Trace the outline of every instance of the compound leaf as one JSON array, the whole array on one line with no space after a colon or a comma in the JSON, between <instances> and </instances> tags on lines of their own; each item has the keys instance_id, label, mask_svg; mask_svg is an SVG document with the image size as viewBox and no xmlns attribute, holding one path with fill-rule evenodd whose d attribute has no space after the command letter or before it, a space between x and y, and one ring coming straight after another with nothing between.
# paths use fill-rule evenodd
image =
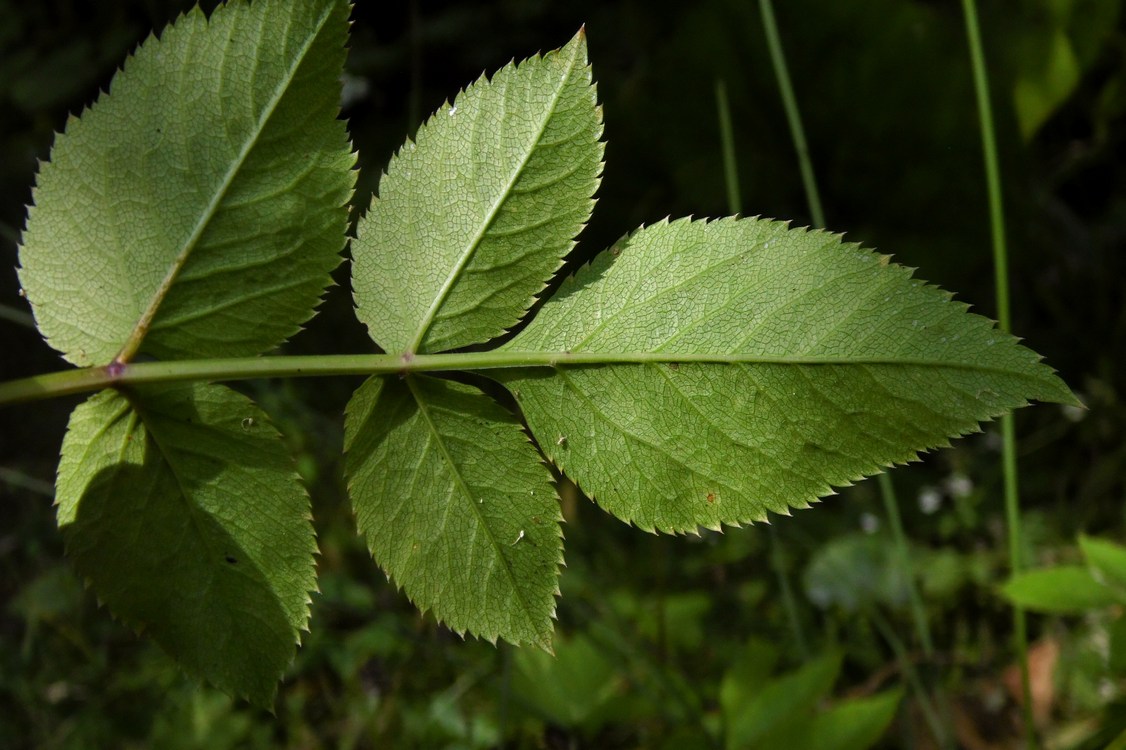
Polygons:
<instances>
[{"instance_id":1,"label":"compound leaf","mask_svg":"<svg viewBox=\"0 0 1126 750\"><path fill-rule=\"evenodd\" d=\"M372 377L357 391L349 404L345 427L346 469L356 517L376 560L422 610L431 609L440 620L459 633L469 632L494 642L499 636L515 644L530 643L550 649L559 564L562 560L561 517L550 474L513 415L473 387L423 376L410 376L404 379Z\"/></svg>"},{"instance_id":2,"label":"compound leaf","mask_svg":"<svg viewBox=\"0 0 1126 750\"><path fill-rule=\"evenodd\" d=\"M360 220L352 247L354 291L358 317L385 352L435 352L487 341L515 325L567 253L590 214L601 168L601 115L587 60L583 31L560 50L503 68L489 80L482 77L420 128L416 142L408 142L390 162L370 212Z\"/></svg>"},{"instance_id":3,"label":"compound leaf","mask_svg":"<svg viewBox=\"0 0 1126 750\"><path fill-rule=\"evenodd\" d=\"M263 412L242 395L219 385L142 388L128 397L109 390L94 396L74 410L63 446L57 485L58 520L71 559L105 604L123 621L147 632L189 672L263 706L271 702L279 678L294 656L298 635L308 623L309 592L315 588L314 543L309 501L282 440Z\"/></svg>"},{"instance_id":4,"label":"compound leaf","mask_svg":"<svg viewBox=\"0 0 1126 750\"><path fill-rule=\"evenodd\" d=\"M686 531L765 519L768 511L788 512L891 464L907 461L1031 399L1074 403L1072 393L1036 355L941 290L911 278L910 271L828 233L789 229L780 222L734 218L708 222L683 220L642 228L578 273L503 350L559 354L555 369L505 371L498 376L512 391L545 453L607 511L646 530ZM584 364L567 364L580 354Z\"/></svg>"},{"instance_id":5,"label":"compound leaf","mask_svg":"<svg viewBox=\"0 0 1126 750\"><path fill-rule=\"evenodd\" d=\"M343 123L336 119L349 6L339 0L232 2L207 17L197 8L139 48L113 80L110 91L79 118L71 118L39 174L20 255L20 277L42 333L71 363L96 366L143 351L164 359L257 354L279 344L310 317L340 258L354 178L352 155Z\"/></svg>"}]
</instances>

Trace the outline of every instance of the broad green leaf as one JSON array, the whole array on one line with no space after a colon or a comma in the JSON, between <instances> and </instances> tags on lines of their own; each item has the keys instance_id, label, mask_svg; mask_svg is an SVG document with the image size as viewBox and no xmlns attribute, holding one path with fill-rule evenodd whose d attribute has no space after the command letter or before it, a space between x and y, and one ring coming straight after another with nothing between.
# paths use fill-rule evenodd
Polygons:
<instances>
[{"instance_id":1,"label":"broad green leaf","mask_svg":"<svg viewBox=\"0 0 1126 750\"><path fill-rule=\"evenodd\" d=\"M911 278L910 271L828 233L792 230L780 222L729 218L710 222L682 220L642 228L580 271L503 350L515 353L558 354L554 369L502 371L498 376L511 390L544 452L606 510L646 530L689 531L766 519L767 511L788 512L892 464L905 462L1031 399L1074 403L1074 397L1038 356L939 289Z\"/></svg>"},{"instance_id":2,"label":"broad green leaf","mask_svg":"<svg viewBox=\"0 0 1126 750\"><path fill-rule=\"evenodd\" d=\"M769 682L770 675L774 670L781 655L777 645L768 640L753 635L742 649L738 651L730 661L721 681L719 689L719 700L722 713L728 717L736 716Z\"/></svg>"},{"instance_id":3,"label":"broad green leaf","mask_svg":"<svg viewBox=\"0 0 1126 750\"><path fill-rule=\"evenodd\" d=\"M626 682L620 671L590 638L579 634L570 639L558 637L554 640L554 653L530 649L516 651L513 681L513 695L517 701L531 711L561 727L596 729L613 716L611 710L626 691Z\"/></svg>"},{"instance_id":4,"label":"broad green leaf","mask_svg":"<svg viewBox=\"0 0 1126 750\"><path fill-rule=\"evenodd\" d=\"M498 636L516 644L531 643L550 649L559 565L562 561L561 516L548 470L512 415L475 388L419 375L405 378L370 378L354 395L348 407L345 429L346 471L358 523L376 560L422 611L431 610L443 623L460 633L468 632L494 642Z\"/></svg>"},{"instance_id":5,"label":"broad green leaf","mask_svg":"<svg viewBox=\"0 0 1126 750\"><path fill-rule=\"evenodd\" d=\"M75 409L63 445L57 485L58 521L73 563L116 617L149 634L189 672L261 705L269 705L281 675L293 658L299 633L308 623L309 592L315 588L315 543L308 499L280 436L262 411L242 395L218 385L141 388L128 397L106 390Z\"/></svg>"},{"instance_id":6,"label":"broad green leaf","mask_svg":"<svg viewBox=\"0 0 1126 750\"><path fill-rule=\"evenodd\" d=\"M763 740L793 724L806 721L819 700L830 691L840 672L842 661L840 654L829 654L811 661L794 671L775 678L743 704L725 706L724 722L726 727L727 749L734 750L738 748L774 747Z\"/></svg>"},{"instance_id":7,"label":"broad green leaf","mask_svg":"<svg viewBox=\"0 0 1126 750\"><path fill-rule=\"evenodd\" d=\"M266 351L294 333L311 315L340 258L354 176L352 155L343 123L336 119L349 7L340 0L300 2L233 0L206 18L197 8L139 47L102 97L79 118L71 118L39 174L20 255L20 277L42 333L71 363L96 366L143 351L162 359L249 355Z\"/></svg>"},{"instance_id":8,"label":"broad green leaf","mask_svg":"<svg viewBox=\"0 0 1126 750\"><path fill-rule=\"evenodd\" d=\"M1039 612L1066 614L1080 614L1092 609L1109 606L1121 602L1111 589L1095 580L1087 568L1080 566L1065 565L1056 567L1030 571L1013 576L1001 589L1001 593L1015 605Z\"/></svg>"},{"instance_id":9,"label":"broad green leaf","mask_svg":"<svg viewBox=\"0 0 1126 750\"><path fill-rule=\"evenodd\" d=\"M818 750L865 750L876 744L885 732L895 716L903 696L901 690L890 690L873 696L845 701L798 724L794 733L773 747L814 748Z\"/></svg>"},{"instance_id":10,"label":"broad green leaf","mask_svg":"<svg viewBox=\"0 0 1126 750\"><path fill-rule=\"evenodd\" d=\"M482 77L420 127L416 142L408 141L390 162L370 212L360 220L352 247L354 291L358 317L385 352L435 352L486 342L516 324L574 244L574 238L589 218L601 168L601 115L587 60L583 31L560 50L503 68L489 80Z\"/></svg>"},{"instance_id":11,"label":"broad green leaf","mask_svg":"<svg viewBox=\"0 0 1126 750\"><path fill-rule=\"evenodd\" d=\"M1114 588L1120 592L1126 594L1126 547L1101 539L1084 535L1080 537L1079 543L1087 563L1096 579L1105 584Z\"/></svg>"}]
</instances>

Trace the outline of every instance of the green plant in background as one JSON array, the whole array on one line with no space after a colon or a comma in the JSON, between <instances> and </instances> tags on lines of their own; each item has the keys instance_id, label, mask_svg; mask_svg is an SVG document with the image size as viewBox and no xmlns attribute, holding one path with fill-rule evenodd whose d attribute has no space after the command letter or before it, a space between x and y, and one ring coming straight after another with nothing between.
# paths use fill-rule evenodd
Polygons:
<instances>
[{"instance_id":1,"label":"green plant in background","mask_svg":"<svg viewBox=\"0 0 1126 750\"><path fill-rule=\"evenodd\" d=\"M1049 614L1082 614L1091 610L1126 604L1126 547L1095 537L1081 536L1078 544L1084 558L1084 565L1069 564L1027 571L1012 576L1001 589L1004 596L1015 605ZM1112 640L1112 661L1126 666L1126 619L1115 630L1123 631Z\"/></svg>"},{"instance_id":2,"label":"green plant in background","mask_svg":"<svg viewBox=\"0 0 1126 750\"><path fill-rule=\"evenodd\" d=\"M830 701L830 692L840 676L843 655L834 651L810 660L798 669L776 674L782 650L760 638L752 638L735 652L717 687L719 710L714 726L707 727L730 750L788 747L860 750L875 745L893 719L903 696L896 688L870 696ZM627 686L613 662L592 638L580 635L570 639L556 639L554 656L532 648L522 650L516 655L515 693L527 710L565 728L592 732L628 710Z\"/></svg>"},{"instance_id":3,"label":"green plant in background","mask_svg":"<svg viewBox=\"0 0 1126 750\"><path fill-rule=\"evenodd\" d=\"M1122 612L1126 601L1126 547L1104 539L1084 535L1078 539L1084 564L1066 564L1024 571L1010 577L1001 588L1001 594L1015 606L1035 612L1058 615L1091 615L1105 610L1109 615L1105 628L1105 664L1107 672L1116 679L1126 676L1126 615ZM1122 729L1106 747L1126 748L1126 729ZM1107 721L1107 727L1122 723L1120 717L1115 721Z\"/></svg>"},{"instance_id":4,"label":"green plant in background","mask_svg":"<svg viewBox=\"0 0 1126 750\"><path fill-rule=\"evenodd\" d=\"M559 506L544 456L606 511L647 531L687 532L765 520L935 447L1031 400L1076 403L1066 385L1014 338L882 256L828 234L761 219L675 220L638 228L553 290L552 281L590 214L602 166L601 121L582 31L562 49L483 77L438 111L394 156L350 247L357 315L383 354L261 358L311 316L343 249L355 161L336 113L349 7L339 0L296 3L234 1L206 19L197 9L140 48L98 103L67 125L40 174L20 253L20 277L42 333L77 369L0 385L0 403L105 388L73 411L56 486L59 524L74 564L116 616L149 633L191 673L266 705L307 621L315 549L307 497L271 418L244 395L210 381L301 375L370 374L347 406L346 471L357 520L377 561L413 601L458 632L550 648L562 549Z\"/></svg>"}]
</instances>

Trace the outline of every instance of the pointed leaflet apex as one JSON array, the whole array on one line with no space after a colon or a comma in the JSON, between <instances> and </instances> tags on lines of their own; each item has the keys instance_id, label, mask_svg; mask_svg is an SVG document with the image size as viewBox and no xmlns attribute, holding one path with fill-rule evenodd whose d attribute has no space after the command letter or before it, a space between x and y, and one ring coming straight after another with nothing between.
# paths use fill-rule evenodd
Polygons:
<instances>
[{"instance_id":1,"label":"pointed leaflet apex","mask_svg":"<svg viewBox=\"0 0 1126 750\"><path fill-rule=\"evenodd\" d=\"M207 20L197 8L140 46L113 81L109 91L78 119L71 118L39 175L20 254L20 275L42 333L71 363L87 365L130 360L140 350L164 358L258 354L280 343L309 318L341 257L354 164L343 123L336 120L349 6L336 0L301 3L261 0L223 5Z\"/></svg>"},{"instance_id":2,"label":"pointed leaflet apex","mask_svg":"<svg viewBox=\"0 0 1126 750\"><path fill-rule=\"evenodd\" d=\"M544 306L528 327L502 348L514 352L568 352L605 355L604 365L557 366L554 371L509 371L499 376L511 389L544 452L604 508L644 529L679 531L762 520L767 512L802 506L832 491L978 428L978 423L1035 399L1068 402L1074 397L1038 356L939 289L912 278L908 271L830 233L789 228L780 222L730 218L711 221L680 219L643 228L585 267ZM624 364L631 354L657 358L646 363ZM565 447L549 436L568 435Z\"/></svg>"},{"instance_id":3,"label":"pointed leaflet apex","mask_svg":"<svg viewBox=\"0 0 1126 750\"><path fill-rule=\"evenodd\" d=\"M602 163L602 126L583 39L578 35L560 50L504 67L489 79L484 76L432 116L392 159L380 184L379 200L360 221L352 247L354 291L358 316L374 339L386 352L436 352L489 341L516 324L573 246L574 239L589 217Z\"/></svg>"}]
</instances>

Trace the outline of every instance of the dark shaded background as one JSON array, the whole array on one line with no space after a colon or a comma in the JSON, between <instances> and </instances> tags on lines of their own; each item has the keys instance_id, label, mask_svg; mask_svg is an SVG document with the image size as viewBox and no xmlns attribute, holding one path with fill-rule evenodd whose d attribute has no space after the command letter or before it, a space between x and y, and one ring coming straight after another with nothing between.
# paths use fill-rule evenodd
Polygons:
<instances>
[{"instance_id":1,"label":"dark shaded background","mask_svg":"<svg viewBox=\"0 0 1126 750\"><path fill-rule=\"evenodd\" d=\"M512 694L512 675L522 665L509 649L462 642L415 612L374 567L355 537L340 479L340 414L356 379L247 384L246 388L283 427L312 490L323 557L311 635L280 695L277 720L190 686L151 645L118 628L69 574L54 524L49 491L71 399L1 410L0 423L0 737L27 738L18 748L189 741L178 724L205 716L201 748L283 742L295 747L333 744L478 747L506 740L513 746L651 746L678 738L668 727L705 726L727 658L752 633L787 644L790 634L762 527L696 539L655 538L625 528L564 487L568 543L560 632L601 638L621 685L609 716L569 723ZM669 216L726 214L714 84L723 78L731 98L745 214L810 221L756 3L731 0L396 2L357 1L354 13L346 116L361 162L357 209L365 206L391 153L424 117L483 71L565 43L584 22L606 122L606 166L597 208L578 250L588 257L634 227ZM992 1L981 7L1003 170L1013 296L1013 327L1090 405L1085 415L1043 406L1017 414L1030 561L1058 556L1079 531L1123 536L1126 465L1124 390L1126 231L1126 39L1118 1L1080 0L1070 3ZM775 8L830 228L887 253L992 316L994 309L987 201L961 5L951 0L789 0ZM190 5L172 0L0 2L0 380L62 368L63 363L27 324L14 266L37 161L47 157L54 132L95 98L136 43ZM1010 660L1008 613L991 591L1006 572L996 442L986 433L894 474L919 559L942 559L954 578L927 589L927 606L945 661L934 677L974 706ZM793 578L809 640L845 649L848 684L862 683L892 658L863 616L814 608L802 592L801 573L825 545L881 515L874 488L864 485L776 524L782 568ZM370 345L350 311L345 264L321 314L285 348L292 353L365 351ZM1053 79L1061 38L1071 47L1074 71L1023 133L1014 103L1018 89ZM1012 704L1001 689L1001 702L982 722L1007 736ZM940 511L924 515L913 500L927 486L943 490ZM1081 697L1054 706L1056 719L1100 712ZM972 480L968 496L944 490L953 476ZM906 708L889 746L897 746L913 720ZM1033 620L1033 635L1058 632L1059 623ZM792 646L782 662L800 661Z\"/></svg>"}]
</instances>

